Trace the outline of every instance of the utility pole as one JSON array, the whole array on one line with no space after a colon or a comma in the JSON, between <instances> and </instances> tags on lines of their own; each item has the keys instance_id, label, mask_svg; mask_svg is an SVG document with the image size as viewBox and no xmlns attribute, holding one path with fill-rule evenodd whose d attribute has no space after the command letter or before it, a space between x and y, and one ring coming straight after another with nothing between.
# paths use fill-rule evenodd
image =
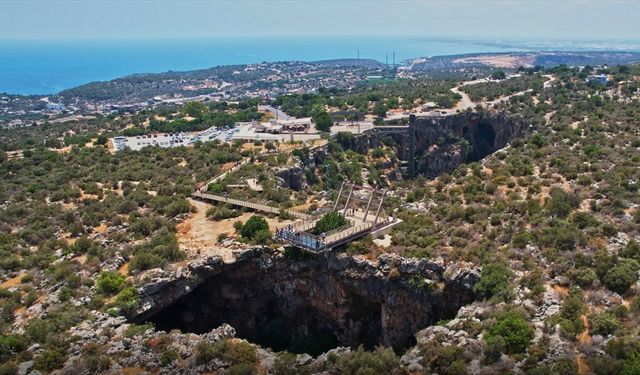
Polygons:
<instances>
[{"instance_id":1,"label":"utility pole","mask_svg":"<svg viewBox=\"0 0 640 375\"><path fill-rule=\"evenodd\" d=\"M388 54L386 54L385 57L385 64L388 71Z\"/></svg>"},{"instance_id":2,"label":"utility pole","mask_svg":"<svg viewBox=\"0 0 640 375\"><path fill-rule=\"evenodd\" d=\"M358 48L357 50L357 60L361 59L360 58L360 52Z\"/></svg>"},{"instance_id":3,"label":"utility pole","mask_svg":"<svg viewBox=\"0 0 640 375\"><path fill-rule=\"evenodd\" d=\"M393 68L395 68L395 52L393 52Z\"/></svg>"}]
</instances>

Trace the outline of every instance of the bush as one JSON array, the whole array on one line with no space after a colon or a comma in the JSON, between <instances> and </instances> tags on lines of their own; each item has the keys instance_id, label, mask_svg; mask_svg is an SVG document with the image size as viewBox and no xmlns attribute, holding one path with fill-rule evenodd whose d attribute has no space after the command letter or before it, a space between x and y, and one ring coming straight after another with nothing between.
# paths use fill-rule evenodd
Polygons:
<instances>
[{"instance_id":1,"label":"bush","mask_svg":"<svg viewBox=\"0 0 640 375\"><path fill-rule=\"evenodd\" d=\"M160 359L160 363L162 367L166 366L170 364L174 361L179 358L179 356L178 352L174 349L169 348L162 353Z\"/></svg>"},{"instance_id":2,"label":"bush","mask_svg":"<svg viewBox=\"0 0 640 375\"><path fill-rule=\"evenodd\" d=\"M112 294L117 292L121 290L124 285L125 276L121 275L117 272L113 271L105 271L100 274L97 280L96 285L99 292L106 294Z\"/></svg>"},{"instance_id":3,"label":"bush","mask_svg":"<svg viewBox=\"0 0 640 375\"><path fill-rule=\"evenodd\" d=\"M213 207L209 208L206 212L206 217L211 220L218 221L226 219L233 218L240 216L240 212L223 206L219 206L217 207Z\"/></svg>"},{"instance_id":4,"label":"bush","mask_svg":"<svg viewBox=\"0 0 640 375\"><path fill-rule=\"evenodd\" d=\"M315 226L314 233L319 234L325 233L330 231L344 226L348 224L349 222L343 215L337 212L329 212L324 215L321 219L317 221Z\"/></svg>"},{"instance_id":5,"label":"bush","mask_svg":"<svg viewBox=\"0 0 640 375\"><path fill-rule=\"evenodd\" d=\"M0 361L6 360L12 356L23 350L27 348L27 341L24 336L14 335L0 335Z\"/></svg>"},{"instance_id":6,"label":"bush","mask_svg":"<svg viewBox=\"0 0 640 375\"><path fill-rule=\"evenodd\" d=\"M220 194L224 192L225 191L225 187L223 184L219 183L211 183L213 184L209 184L207 191L216 194Z\"/></svg>"},{"instance_id":7,"label":"bush","mask_svg":"<svg viewBox=\"0 0 640 375\"><path fill-rule=\"evenodd\" d=\"M51 371L57 369L62 368L66 359L64 353L57 349L50 350L45 350L35 361L35 368L39 370L46 371Z\"/></svg>"},{"instance_id":8,"label":"bush","mask_svg":"<svg viewBox=\"0 0 640 375\"><path fill-rule=\"evenodd\" d=\"M257 236L260 231L267 231L268 233L269 228L268 224L264 217L260 216L254 215L244 224L240 230L241 236L249 240L253 240ZM264 237L264 233L260 235Z\"/></svg>"},{"instance_id":9,"label":"bush","mask_svg":"<svg viewBox=\"0 0 640 375\"><path fill-rule=\"evenodd\" d=\"M597 279L597 275L593 269L585 267L580 268L571 270L569 273L569 276L574 283L581 287L586 288L591 286L593 282Z\"/></svg>"},{"instance_id":10,"label":"bush","mask_svg":"<svg viewBox=\"0 0 640 375\"><path fill-rule=\"evenodd\" d=\"M14 375L18 373L18 367L15 363L11 362L6 362L1 365L0 366L0 375Z\"/></svg>"},{"instance_id":11,"label":"bush","mask_svg":"<svg viewBox=\"0 0 640 375\"><path fill-rule=\"evenodd\" d=\"M288 375L307 374L311 371L306 367L296 366L297 355L285 351L277 354L277 356L272 370L274 375Z\"/></svg>"},{"instance_id":12,"label":"bush","mask_svg":"<svg viewBox=\"0 0 640 375\"><path fill-rule=\"evenodd\" d=\"M200 364L205 364L216 358L232 364L233 365L244 363L255 363L257 359L257 354L255 348L247 342L234 339L226 339L213 343L202 341L197 345L196 361Z\"/></svg>"},{"instance_id":13,"label":"bush","mask_svg":"<svg viewBox=\"0 0 640 375\"><path fill-rule=\"evenodd\" d=\"M629 288L637 279L636 272L637 268L629 262L620 262L613 268L609 269L604 277L603 282L607 288L620 294L626 293Z\"/></svg>"},{"instance_id":14,"label":"bush","mask_svg":"<svg viewBox=\"0 0 640 375\"><path fill-rule=\"evenodd\" d=\"M568 193L561 189L557 188L553 188L550 192L550 198L546 202L546 209L553 215L560 218L564 218L568 216L571 212L573 208L577 208L580 204L580 200L577 195Z\"/></svg>"},{"instance_id":15,"label":"bush","mask_svg":"<svg viewBox=\"0 0 640 375\"><path fill-rule=\"evenodd\" d=\"M596 315L590 315L589 320L590 330L592 334L598 334L604 336L611 334L613 334L621 328L622 328L622 325L615 315L610 312L606 312Z\"/></svg>"},{"instance_id":16,"label":"bush","mask_svg":"<svg viewBox=\"0 0 640 375\"><path fill-rule=\"evenodd\" d=\"M130 315L134 313L137 309L139 305L139 295L137 289L134 287L130 287L122 290L116 297L115 306L119 308L122 313L126 315Z\"/></svg>"},{"instance_id":17,"label":"bush","mask_svg":"<svg viewBox=\"0 0 640 375\"><path fill-rule=\"evenodd\" d=\"M139 245L134 248L135 255L132 259L128 269L133 270L146 270L152 268L163 266L167 261L178 261L183 259L187 256L183 251L179 249L175 233L170 232L165 226L157 231L148 242Z\"/></svg>"},{"instance_id":18,"label":"bush","mask_svg":"<svg viewBox=\"0 0 640 375\"><path fill-rule=\"evenodd\" d=\"M473 290L479 297L487 299L495 297L502 300L506 300L510 299L512 293L511 288L510 281L513 277L513 273L504 263L498 262L500 263L487 263L483 265L480 281L475 285Z\"/></svg>"},{"instance_id":19,"label":"bush","mask_svg":"<svg viewBox=\"0 0 640 375\"><path fill-rule=\"evenodd\" d=\"M506 353L509 354L524 353L530 344L533 337L534 331L522 314L515 311L507 311L498 315L496 323L488 329L484 338L486 343L497 341L500 336L504 341Z\"/></svg>"},{"instance_id":20,"label":"bush","mask_svg":"<svg viewBox=\"0 0 640 375\"><path fill-rule=\"evenodd\" d=\"M256 374L256 369L255 365L248 363L239 363L231 366L227 369L227 373L230 375L251 375Z\"/></svg>"},{"instance_id":21,"label":"bush","mask_svg":"<svg viewBox=\"0 0 640 375\"><path fill-rule=\"evenodd\" d=\"M340 374L349 375L372 374L392 374L399 371L399 360L393 350L389 348L378 347L373 351L365 351L361 344L357 350L346 353L337 358L336 365L337 369Z\"/></svg>"}]
</instances>

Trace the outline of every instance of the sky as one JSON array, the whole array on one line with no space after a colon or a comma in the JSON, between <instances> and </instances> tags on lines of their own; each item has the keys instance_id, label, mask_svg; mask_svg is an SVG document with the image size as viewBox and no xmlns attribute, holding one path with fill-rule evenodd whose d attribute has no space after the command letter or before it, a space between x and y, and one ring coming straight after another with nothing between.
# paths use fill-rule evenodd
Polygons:
<instances>
[{"instance_id":1,"label":"sky","mask_svg":"<svg viewBox=\"0 0 640 375\"><path fill-rule=\"evenodd\" d=\"M446 1L410 0L367 1L363 0L281 0L275 1L261 0L167 0L163 1L139 0L0 0L0 39L96 39L187 38L281 36L303 37L318 36L366 36L387 35L466 38L471 37L532 38L568 40L583 39L640 39L640 0L503 0L499 1L451 0Z\"/></svg>"}]
</instances>

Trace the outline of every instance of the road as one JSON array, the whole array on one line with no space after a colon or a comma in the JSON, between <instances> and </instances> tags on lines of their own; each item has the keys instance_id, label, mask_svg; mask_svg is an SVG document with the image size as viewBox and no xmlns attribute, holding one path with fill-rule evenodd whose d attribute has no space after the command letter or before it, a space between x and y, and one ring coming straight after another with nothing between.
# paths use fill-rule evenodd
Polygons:
<instances>
[{"instance_id":1,"label":"road","mask_svg":"<svg viewBox=\"0 0 640 375\"><path fill-rule=\"evenodd\" d=\"M289 116L281 110L272 106L268 105L260 105L259 107L258 105L258 110L265 111L269 111L274 117L275 118L279 120L289 120L292 118Z\"/></svg>"}]
</instances>

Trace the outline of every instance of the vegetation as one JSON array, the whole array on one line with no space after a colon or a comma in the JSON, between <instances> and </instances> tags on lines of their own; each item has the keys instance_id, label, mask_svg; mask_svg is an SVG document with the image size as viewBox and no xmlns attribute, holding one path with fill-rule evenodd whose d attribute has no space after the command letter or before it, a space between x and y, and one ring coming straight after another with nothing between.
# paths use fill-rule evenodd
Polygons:
<instances>
[{"instance_id":1,"label":"vegetation","mask_svg":"<svg viewBox=\"0 0 640 375\"><path fill-rule=\"evenodd\" d=\"M9 286L0 290L0 372L16 373L17 364L33 359L38 371L52 371L79 353L89 372L98 372L125 357L106 355L117 329L102 332L108 343L80 349L70 327L93 323L100 313L131 315L142 306L138 288L162 272L174 272L196 253L179 245L185 217L194 210L186 197L229 165L247 157L252 161L208 189L243 199L268 201L282 209L312 202L311 213L333 196L344 180L390 189L385 207L404 221L394 228L390 247L382 247L367 238L349 245L346 252L373 259L383 251L445 264L481 267L480 281L474 286L478 316L452 320L431 341L418 344L425 372L462 375L471 359L480 359L485 373L508 373L516 362L525 374L575 374L576 360L548 358L557 330L567 346L581 354L595 374L635 374L640 366L638 274L640 267L640 167L640 142L637 138L637 125L640 120L640 68L633 66L577 69L561 66L543 72L540 68L521 69L523 76L463 86L474 101L504 99L478 111L482 117L500 113L525 121L528 133L481 161L464 164L435 178L395 179L400 170L398 136L382 137L378 149L366 151L353 134L342 133L326 141L327 156L319 163L315 149L300 145L287 145L259 142L249 145L210 142L168 149L155 147L113 154L104 140L113 135L202 129L261 117L256 108L261 99L248 99L233 103L198 103L102 116L89 120L0 131L0 277ZM337 121L356 121L373 114L383 123L389 111L409 111L433 101L440 107L453 106L459 97L450 91L458 82L420 78L362 85L347 91L324 89L312 94L283 95L271 101L292 115L311 117L326 130ZM202 365L219 359L229 373L255 373L259 360L254 347L237 339L199 343L196 356ZM401 373L397 356L387 349L359 350L333 357L328 371L352 373ZM155 364L145 370L155 372L189 361L169 343L149 342L148 354ZM253 215L246 223L233 224L243 243L268 243L271 237L266 219ZM303 166L305 190L279 189L273 169L297 164ZM470 152L471 143L454 136L434 140L433 151ZM283 373L313 371L297 365L291 353L280 353L273 371ZM349 224L340 214L325 215L315 229L319 234ZM241 211L221 204L205 212L212 221L236 217ZM612 78L607 85L587 85L585 76L596 69ZM249 178L256 178L265 189L263 193L229 187ZM469 343L483 335L482 345L456 345L450 336L461 330ZM418 290L435 285L416 275L404 285ZM537 324L534 344L532 317L542 311L559 311ZM142 337L151 326L131 326L124 334L128 337ZM311 255L286 248L283 255L293 263ZM98 84L82 88L87 95L107 95ZM390 283L401 278L396 264L387 273ZM419 163L430 163L435 154L423 154ZM127 95L120 87L115 95Z\"/></svg>"},{"instance_id":2,"label":"vegetation","mask_svg":"<svg viewBox=\"0 0 640 375\"><path fill-rule=\"evenodd\" d=\"M330 212L323 215L321 219L317 221L314 229L314 233L319 234L326 233L330 231L344 226L349 224L349 222L341 213L337 212Z\"/></svg>"},{"instance_id":3,"label":"vegetation","mask_svg":"<svg viewBox=\"0 0 640 375\"><path fill-rule=\"evenodd\" d=\"M533 338L534 331L525 317L520 313L516 311L507 311L499 314L496 318L496 323L488 329L484 337L485 342L487 346L491 347L491 351L510 354L523 353L527 350Z\"/></svg>"},{"instance_id":4,"label":"vegetation","mask_svg":"<svg viewBox=\"0 0 640 375\"><path fill-rule=\"evenodd\" d=\"M264 217L255 215L248 219L246 223L241 227L240 232L241 236L249 241L253 241L257 243L266 243L271 237L268 224Z\"/></svg>"},{"instance_id":5,"label":"vegetation","mask_svg":"<svg viewBox=\"0 0 640 375\"><path fill-rule=\"evenodd\" d=\"M359 346L357 350L344 354L337 358L336 363L336 367L341 374L349 375L372 374L389 374L400 373L399 360L391 348L378 347L372 352L365 351L363 347Z\"/></svg>"}]
</instances>

